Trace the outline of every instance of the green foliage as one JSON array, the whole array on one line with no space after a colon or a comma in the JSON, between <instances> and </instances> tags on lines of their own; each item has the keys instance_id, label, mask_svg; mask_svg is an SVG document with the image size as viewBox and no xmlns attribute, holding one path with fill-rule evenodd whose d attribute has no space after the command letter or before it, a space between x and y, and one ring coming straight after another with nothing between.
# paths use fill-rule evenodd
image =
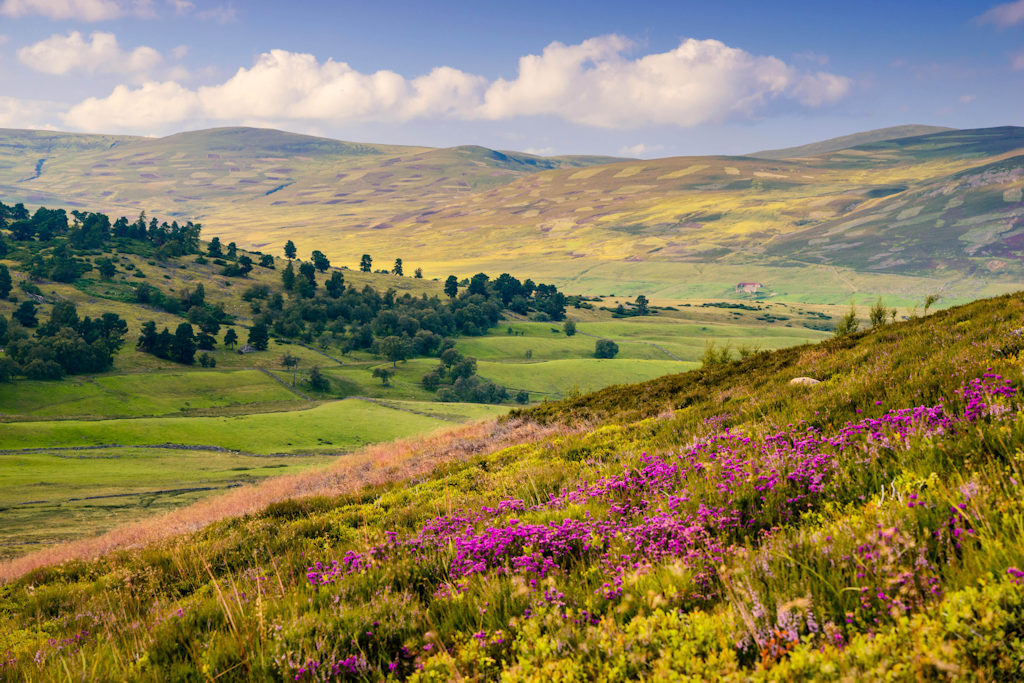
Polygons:
<instances>
[{"instance_id":1,"label":"green foliage","mask_svg":"<svg viewBox=\"0 0 1024 683\"><path fill-rule=\"evenodd\" d=\"M594 357L608 359L613 358L619 353L619 347L614 341L606 339L600 339L596 341L595 346Z\"/></svg>"},{"instance_id":2,"label":"green foliage","mask_svg":"<svg viewBox=\"0 0 1024 683\"><path fill-rule=\"evenodd\" d=\"M890 320L894 321L898 312L894 309L887 309L880 296L869 312L869 318L873 328L880 327Z\"/></svg>"},{"instance_id":3,"label":"green foliage","mask_svg":"<svg viewBox=\"0 0 1024 683\"><path fill-rule=\"evenodd\" d=\"M855 306L851 303L850 310L840 319L835 332L836 336L844 336L856 333L859 328L859 321Z\"/></svg>"},{"instance_id":4,"label":"green foliage","mask_svg":"<svg viewBox=\"0 0 1024 683\"><path fill-rule=\"evenodd\" d=\"M567 337L573 337L576 333L576 325L575 321L571 320L566 320L563 324L563 330Z\"/></svg>"},{"instance_id":5,"label":"green foliage","mask_svg":"<svg viewBox=\"0 0 1024 683\"><path fill-rule=\"evenodd\" d=\"M732 353L730 348L727 344L721 347L717 346L714 341L706 340L702 360L703 366L709 366L722 365L728 363L732 358Z\"/></svg>"},{"instance_id":6,"label":"green foliage","mask_svg":"<svg viewBox=\"0 0 1024 683\"><path fill-rule=\"evenodd\" d=\"M5 674L14 679L114 678L159 680L196 678L292 680L337 667L352 678L618 680L715 679L758 680L1017 679L1024 663L1024 473L1019 360L1001 354L1024 316L1024 301L1016 294L889 326L883 332L832 338L820 344L757 354L632 386L615 387L519 411L489 432L447 444L458 453L429 474L350 490L343 495L288 501L178 538L92 560L44 568L0 588L0 633L5 634ZM273 448L298 434L346 423L327 404L283 418L273 413L246 422L245 436ZM941 405L952 427L891 440L880 424L892 409ZM580 524L615 524L627 517L664 543L664 555L640 556L633 533L571 535ZM795 487L805 474L777 457L788 448L812 457L836 455L799 496ZM1010 377L1016 394L985 395L981 409L961 387L988 372ZM89 424L48 423L34 427L49 438L71 443ZM692 509L715 519L678 528L666 523L678 509ZM224 427L222 420L177 426L199 440ZM763 453L774 465L753 472L740 466L745 453ZM149 439L154 426L127 419L119 428ZM467 358L445 351L440 365L446 376ZM823 380L813 388L788 385L798 373ZM5 449L29 426L12 425L3 431ZM834 453L829 444L843 433L860 440ZM487 549L476 566L460 564L460 554ZM458 542L429 543L450 526ZM394 410L374 423L420 416ZM543 574L521 570L547 560ZM519 428L530 437L504 445ZM353 400L362 410L385 410L381 406ZM435 440L411 460L436 452ZM968 410L983 410L971 422L961 421ZM567 534L544 542L543 530ZM665 499L669 482L684 489Z\"/></svg>"}]
</instances>

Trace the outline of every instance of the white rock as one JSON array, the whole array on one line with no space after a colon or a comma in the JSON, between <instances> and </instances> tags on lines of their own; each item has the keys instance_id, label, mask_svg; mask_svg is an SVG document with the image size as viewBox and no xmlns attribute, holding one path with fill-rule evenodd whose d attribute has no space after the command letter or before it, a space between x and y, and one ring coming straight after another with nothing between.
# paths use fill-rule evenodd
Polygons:
<instances>
[{"instance_id":1,"label":"white rock","mask_svg":"<svg viewBox=\"0 0 1024 683\"><path fill-rule=\"evenodd\" d=\"M816 385L820 383L820 381L809 377L797 377L789 380L789 385L798 386L811 386Z\"/></svg>"}]
</instances>

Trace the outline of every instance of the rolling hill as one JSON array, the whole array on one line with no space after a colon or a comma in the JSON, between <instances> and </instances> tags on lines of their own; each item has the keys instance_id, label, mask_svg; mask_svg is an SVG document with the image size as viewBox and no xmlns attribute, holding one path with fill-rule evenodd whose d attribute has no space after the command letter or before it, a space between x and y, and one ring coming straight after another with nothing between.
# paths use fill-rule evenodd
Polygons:
<instances>
[{"instance_id":1,"label":"rolling hill","mask_svg":"<svg viewBox=\"0 0 1024 683\"><path fill-rule=\"evenodd\" d=\"M833 303L888 294L905 304L935 291L961 301L1011 290L1024 280L1021 237L1024 129L1011 127L956 131L901 126L781 152L777 155L817 154L786 159L720 156L621 161L604 157L543 157L471 147L439 149L348 143L261 129L214 129L154 139L7 132L0 161L0 196L37 204L83 205L131 214L144 208L159 215L195 217L209 226L207 231L255 248L274 248L292 238L304 252L318 247L338 260L354 262L361 253L417 260L429 276L502 270L542 277L585 294L653 294L664 297L725 296L740 280L767 283L778 298Z\"/></svg>"},{"instance_id":2,"label":"rolling hill","mask_svg":"<svg viewBox=\"0 0 1024 683\"><path fill-rule=\"evenodd\" d=\"M905 125L877 129L829 139L793 147L761 151L747 155L753 157L767 159L790 159L804 157L815 156L876 142L924 135L955 130L947 127L920 125Z\"/></svg>"},{"instance_id":3,"label":"rolling hill","mask_svg":"<svg viewBox=\"0 0 1024 683\"><path fill-rule=\"evenodd\" d=\"M411 680L951 680L1018 680L1024 664L1024 529L1019 320L1024 314L1020 293L854 334L555 402L446 434L363 449L323 470L282 477L74 546L0 565L0 675L13 680L222 680L226 681ZM822 381L811 386L790 381L807 374Z\"/></svg>"}]
</instances>

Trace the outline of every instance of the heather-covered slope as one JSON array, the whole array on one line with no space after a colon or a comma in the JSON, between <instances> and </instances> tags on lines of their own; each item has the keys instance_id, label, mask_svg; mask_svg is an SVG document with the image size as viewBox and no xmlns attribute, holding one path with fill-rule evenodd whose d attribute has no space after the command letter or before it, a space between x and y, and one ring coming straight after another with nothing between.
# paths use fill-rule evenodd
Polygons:
<instances>
[{"instance_id":1,"label":"heather-covered slope","mask_svg":"<svg viewBox=\"0 0 1024 683\"><path fill-rule=\"evenodd\" d=\"M1023 300L1017 293L810 346L796 347L543 406L493 426L493 445L485 435L452 446L450 461L427 475L354 489L336 480L341 495L292 500L185 536L96 560L37 570L0 588L0 674L10 679L271 680L469 680L718 679L1019 679L1024 671L1024 421L1020 417ZM799 375L823 380L813 387L788 384ZM530 433L516 445L502 446L518 428Z\"/></svg>"}]
</instances>

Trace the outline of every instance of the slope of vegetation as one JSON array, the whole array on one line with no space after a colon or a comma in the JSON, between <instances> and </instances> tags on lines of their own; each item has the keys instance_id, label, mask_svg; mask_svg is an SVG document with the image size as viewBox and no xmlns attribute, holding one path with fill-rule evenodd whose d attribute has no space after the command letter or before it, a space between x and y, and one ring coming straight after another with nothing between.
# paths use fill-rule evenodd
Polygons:
<instances>
[{"instance_id":1,"label":"slope of vegetation","mask_svg":"<svg viewBox=\"0 0 1024 683\"><path fill-rule=\"evenodd\" d=\"M789 299L838 304L858 293L901 295L907 302L938 290L959 302L1011 291L1024 281L1020 260L1022 129L1013 127L955 131L903 127L805 146L816 155L784 159L716 156L629 160L594 157L540 157L468 146L440 149L347 143L269 130L236 128L192 132L155 140L15 131L0 132L0 195L31 205L81 206L134 215L143 208L181 220L198 219L217 228L221 237L255 250L294 240L302 251L373 253L391 259L414 252L425 270L469 276L480 270L543 279L580 294L639 293L667 298L723 297L742 281L764 281Z\"/></svg>"},{"instance_id":2,"label":"slope of vegetation","mask_svg":"<svg viewBox=\"0 0 1024 683\"><path fill-rule=\"evenodd\" d=\"M430 473L351 489L341 477L324 484L344 493L284 501L184 536L117 553L34 570L0 588L0 672L14 680L114 679L157 680L615 680L688 678L729 680L1019 678L1024 672L1024 422L1021 408L1024 301L1018 293L808 345L710 363L699 370L526 409L490 427L490 435L451 444L453 456ZM436 463L434 445L402 456ZM534 435L507 447L509 433ZM791 384L796 377L812 377L821 383Z\"/></svg>"}]
</instances>

